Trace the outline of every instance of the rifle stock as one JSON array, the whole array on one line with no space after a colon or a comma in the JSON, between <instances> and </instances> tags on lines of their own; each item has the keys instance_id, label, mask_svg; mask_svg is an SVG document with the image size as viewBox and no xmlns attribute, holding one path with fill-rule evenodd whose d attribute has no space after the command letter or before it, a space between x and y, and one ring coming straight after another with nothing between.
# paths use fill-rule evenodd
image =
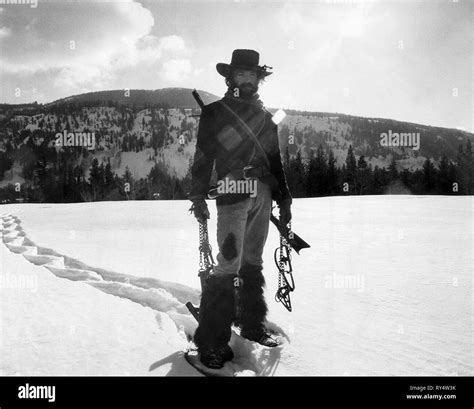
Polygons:
<instances>
[{"instance_id":1,"label":"rifle stock","mask_svg":"<svg viewBox=\"0 0 474 409\"><path fill-rule=\"evenodd\" d=\"M292 232L292 237L290 237L290 233L288 229L280 224L279 220L272 214L271 215L270 220L276 227L280 233L288 242L293 249L299 254L299 251L304 248L310 248L311 246L300 237L296 233Z\"/></svg>"}]
</instances>

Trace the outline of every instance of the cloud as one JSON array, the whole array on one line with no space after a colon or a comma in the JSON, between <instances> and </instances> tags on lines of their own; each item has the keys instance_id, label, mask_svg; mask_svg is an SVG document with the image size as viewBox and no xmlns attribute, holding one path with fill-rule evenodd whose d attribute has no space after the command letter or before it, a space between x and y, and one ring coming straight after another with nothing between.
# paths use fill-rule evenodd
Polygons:
<instances>
[{"instance_id":1,"label":"cloud","mask_svg":"<svg viewBox=\"0 0 474 409\"><path fill-rule=\"evenodd\" d=\"M51 80L51 86L60 89L64 93L76 92L83 89L105 88L125 72L139 68L144 70L148 66L155 69L157 65L162 64L162 77L168 80L184 78L192 69L190 61L186 58L192 53L186 46L184 39L176 35L170 35L161 38L150 34L154 24L154 18L150 11L135 1L128 1L100 3L88 3L86 8L83 4L45 4L28 17L12 8L0 15L0 39L2 39L2 54L0 58L0 72L23 77L46 74Z\"/></svg>"},{"instance_id":2,"label":"cloud","mask_svg":"<svg viewBox=\"0 0 474 409\"><path fill-rule=\"evenodd\" d=\"M11 35L11 30L9 28L5 27L0 27L0 39L7 37Z\"/></svg>"},{"instance_id":3,"label":"cloud","mask_svg":"<svg viewBox=\"0 0 474 409\"><path fill-rule=\"evenodd\" d=\"M307 23L304 21L303 14L300 10L297 4L290 2L286 2L276 15L276 19L279 24L281 29L286 33L296 29L297 30L304 28Z\"/></svg>"},{"instance_id":4,"label":"cloud","mask_svg":"<svg viewBox=\"0 0 474 409\"><path fill-rule=\"evenodd\" d=\"M184 57L190 55L190 51L186 46L184 41L181 37L174 35L163 37L159 37L152 35L148 35L141 38L129 48L126 53L122 52L118 53L115 57L116 63L122 66L132 66L140 64L155 64L159 62L159 60L177 56Z\"/></svg>"},{"instance_id":5,"label":"cloud","mask_svg":"<svg viewBox=\"0 0 474 409\"><path fill-rule=\"evenodd\" d=\"M172 59L163 63L163 67L161 73L162 78L166 81L178 83L186 79L193 70L192 65L189 59Z\"/></svg>"},{"instance_id":6,"label":"cloud","mask_svg":"<svg viewBox=\"0 0 474 409\"><path fill-rule=\"evenodd\" d=\"M53 86L62 89L73 89L80 88L91 89L104 88L108 80L112 79L112 75L107 71L105 72L96 66L90 65L85 65L79 68L73 67L65 67L58 69L58 73L54 77Z\"/></svg>"},{"instance_id":7,"label":"cloud","mask_svg":"<svg viewBox=\"0 0 474 409\"><path fill-rule=\"evenodd\" d=\"M171 35L173 36L163 37L160 41L160 48L163 50L167 51L171 50L176 51L184 51L185 49L185 45L184 40L180 37L175 35Z\"/></svg>"}]
</instances>

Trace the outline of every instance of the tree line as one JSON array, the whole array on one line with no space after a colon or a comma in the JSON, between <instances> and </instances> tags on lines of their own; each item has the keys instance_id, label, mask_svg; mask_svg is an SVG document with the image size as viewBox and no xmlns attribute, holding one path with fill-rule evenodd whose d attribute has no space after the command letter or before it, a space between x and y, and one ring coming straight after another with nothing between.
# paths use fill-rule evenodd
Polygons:
<instances>
[{"instance_id":1,"label":"tree line","mask_svg":"<svg viewBox=\"0 0 474 409\"><path fill-rule=\"evenodd\" d=\"M349 149L344 164L338 168L332 149L326 152L321 144L311 155L308 161L304 162L299 150L294 158L290 157L287 149L283 159L284 167L290 191L294 197L311 197L341 195L364 195L395 194L399 193L423 195L470 195L474 193L473 162L472 143L468 140L465 147L460 144L456 163L444 156L440 158L438 168L429 158L425 160L421 169L412 170L406 169L398 170L394 157L388 167L372 167L362 154L357 160L351 145Z\"/></svg>"},{"instance_id":2,"label":"tree line","mask_svg":"<svg viewBox=\"0 0 474 409\"><path fill-rule=\"evenodd\" d=\"M372 167L363 155L357 159L350 145L344 164L338 167L336 159L332 150L325 150L321 144L307 161L303 160L299 150L296 155L290 155L287 148L283 157L283 163L290 191L295 198L341 195L373 195L398 193L424 195L472 195L474 191L474 163L471 143L468 139L465 147L460 144L456 162L451 161L445 155L441 158L437 167L430 159L426 159L421 169L412 170L406 169L399 171L394 158L388 168ZM100 163L97 158L93 158L86 178L83 167L73 164L78 154L71 153L67 150L59 155L52 149L45 148L38 153L38 160L23 170L25 177L30 181L21 186L12 184L0 189L0 203L14 202L18 199L27 202L50 202L55 203L118 200L186 199L191 187L191 171L182 179L169 175L165 166L161 163L156 163L145 178L135 179L128 166L123 175L119 176L112 171L110 160ZM0 178L8 168L7 164L0 168ZM87 150L83 150L82 154L87 158Z\"/></svg>"}]
</instances>

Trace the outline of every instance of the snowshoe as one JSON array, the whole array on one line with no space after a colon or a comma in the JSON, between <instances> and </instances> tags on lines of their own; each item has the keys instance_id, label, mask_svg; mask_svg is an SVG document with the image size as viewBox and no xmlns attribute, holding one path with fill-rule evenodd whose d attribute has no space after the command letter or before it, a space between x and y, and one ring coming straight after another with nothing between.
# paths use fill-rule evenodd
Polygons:
<instances>
[{"instance_id":1,"label":"snowshoe","mask_svg":"<svg viewBox=\"0 0 474 409\"><path fill-rule=\"evenodd\" d=\"M234 358L234 354L232 350L229 345L219 348L215 349L211 349L200 351L200 361L207 367L213 369L219 369L224 366L225 362L230 361Z\"/></svg>"},{"instance_id":2,"label":"snowshoe","mask_svg":"<svg viewBox=\"0 0 474 409\"><path fill-rule=\"evenodd\" d=\"M234 365L232 365L232 360L234 356L232 349L228 346L215 350L206 351L202 354L196 349L191 349L184 353L185 360L198 371L206 376L215 377L231 377L236 376L237 373Z\"/></svg>"},{"instance_id":3,"label":"snowshoe","mask_svg":"<svg viewBox=\"0 0 474 409\"><path fill-rule=\"evenodd\" d=\"M264 346L269 347L276 347L281 344L273 335L264 328L259 328L255 329L247 330L243 329L240 335L248 340L256 342Z\"/></svg>"}]
</instances>

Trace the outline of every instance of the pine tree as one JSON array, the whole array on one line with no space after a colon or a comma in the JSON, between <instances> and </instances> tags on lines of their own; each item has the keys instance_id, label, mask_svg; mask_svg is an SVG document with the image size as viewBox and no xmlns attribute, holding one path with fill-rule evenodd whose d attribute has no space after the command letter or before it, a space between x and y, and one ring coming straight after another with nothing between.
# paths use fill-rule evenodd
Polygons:
<instances>
[{"instance_id":1,"label":"pine tree","mask_svg":"<svg viewBox=\"0 0 474 409\"><path fill-rule=\"evenodd\" d=\"M99 193L101 182L101 176L99 164L97 158L93 158L92 165L90 169L89 182L92 188L92 201L96 201L99 195Z\"/></svg>"},{"instance_id":2,"label":"pine tree","mask_svg":"<svg viewBox=\"0 0 474 409\"><path fill-rule=\"evenodd\" d=\"M309 163L306 179L306 192L308 197L322 196L328 193L327 169L326 156L322 145L319 145L317 150L316 157L312 151L311 156Z\"/></svg>"},{"instance_id":3,"label":"pine tree","mask_svg":"<svg viewBox=\"0 0 474 409\"><path fill-rule=\"evenodd\" d=\"M450 169L449 167L450 163L447 157L443 155L440 161L437 177L437 184L436 182L437 187L436 189L437 193L445 195L452 193L452 183L455 181L450 180Z\"/></svg>"},{"instance_id":4,"label":"pine tree","mask_svg":"<svg viewBox=\"0 0 474 409\"><path fill-rule=\"evenodd\" d=\"M332 150L329 151L327 170L327 194L332 195L339 194L340 190L338 187L338 170L336 164L336 160L334 154Z\"/></svg>"},{"instance_id":5,"label":"pine tree","mask_svg":"<svg viewBox=\"0 0 474 409\"><path fill-rule=\"evenodd\" d=\"M135 200L134 180L133 176L128 166L126 166L125 172L122 181L121 191L123 191L125 195L128 200Z\"/></svg>"},{"instance_id":6,"label":"pine tree","mask_svg":"<svg viewBox=\"0 0 474 409\"><path fill-rule=\"evenodd\" d=\"M110 191L114 189L114 175L111 169L110 158L107 158L107 163L104 169L104 186L105 194L108 194Z\"/></svg>"},{"instance_id":7,"label":"pine tree","mask_svg":"<svg viewBox=\"0 0 474 409\"><path fill-rule=\"evenodd\" d=\"M384 194L386 190L388 178L387 173L387 172L384 167L382 169L377 166L376 165L373 172L372 183L372 192L375 194Z\"/></svg>"},{"instance_id":8,"label":"pine tree","mask_svg":"<svg viewBox=\"0 0 474 409\"><path fill-rule=\"evenodd\" d=\"M472 151L471 146L469 140L468 142L465 153L462 144L459 147L457 158L457 176L461 194L470 194L471 189L470 187L472 178L470 176L472 165ZM471 151L467 152L468 148ZM471 157L471 161L469 160Z\"/></svg>"},{"instance_id":9,"label":"pine tree","mask_svg":"<svg viewBox=\"0 0 474 409\"><path fill-rule=\"evenodd\" d=\"M367 192L368 187L369 188L371 176L371 169L369 168L364 156L362 154L359 158L357 165L357 193L361 195Z\"/></svg>"},{"instance_id":10,"label":"pine tree","mask_svg":"<svg viewBox=\"0 0 474 409\"><path fill-rule=\"evenodd\" d=\"M388 172L390 183L393 182L398 179L399 176L397 168L397 164L394 156L392 156L392 159L388 169Z\"/></svg>"},{"instance_id":11,"label":"pine tree","mask_svg":"<svg viewBox=\"0 0 474 409\"><path fill-rule=\"evenodd\" d=\"M424 193L427 194L433 194L434 192L436 180L436 170L433 164L429 158L427 158L424 163L423 166L423 179L422 177L423 183Z\"/></svg>"},{"instance_id":12,"label":"pine tree","mask_svg":"<svg viewBox=\"0 0 474 409\"><path fill-rule=\"evenodd\" d=\"M349 194L354 194L356 191L356 186L357 166L356 159L353 150L352 145L350 145L348 151L346 158L345 165L345 170L343 176L345 183L348 183L349 187Z\"/></svg>"},{"instance_id":13,"label":"pine tree","mask_svg":"<svg viewBox=\"0 0 474 409\"><path fill-rule=\"evenodd\" d=\"M459 186L457 185L455 190L455 182L456 184L458 179L457 176L457 169L456 164L451 161L449 161L448 172L448 178L451 182L449 195L450 194L459 194Z\"/></svg>"},{"instance_id":14,"label":"pine tree","mask_svg":"<svg viewBox=\"0 0 474 409\"><path fill-rule=\"evenodd\" d=\"M300 151L298 151L295 159L290 162L290 169L288 174L289 178L288 183L291 194L295 197L305 197L306 194L305 189L305 168L302 160Z\"/></svg>"}]
</instances>

